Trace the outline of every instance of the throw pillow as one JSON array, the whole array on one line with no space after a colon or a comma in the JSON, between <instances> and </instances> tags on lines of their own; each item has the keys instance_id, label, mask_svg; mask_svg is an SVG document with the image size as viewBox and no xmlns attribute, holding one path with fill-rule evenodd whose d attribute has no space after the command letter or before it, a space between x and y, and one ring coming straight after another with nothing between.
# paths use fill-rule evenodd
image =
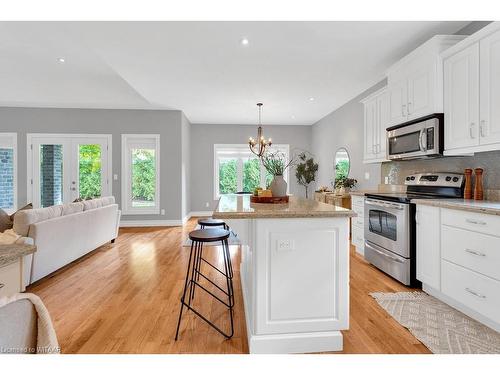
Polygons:
<instances>
[{"instance_id":1,"label":"throw pillow","mask_svg":"<svg viewBox=\"0 0 500 375\"><path fill-rule=\"evenodd\" d=\"M10 229L13 227L13 223L10 216L2 209L0 207L0 233L2 233L6 230Z\"/></svg>"},{"instance_id":2,"label":"throw pillow","mask_svg":"<svg viewBox=\"0 0 500 375\"><path fill-rule=\"evenodd\" d=\"M18 210L13 214L10 217L10 218L13 223L15 215L20 211L25 210L33 209L33 204L31 203L28 204Z\"/></svg>"}]
</instances>

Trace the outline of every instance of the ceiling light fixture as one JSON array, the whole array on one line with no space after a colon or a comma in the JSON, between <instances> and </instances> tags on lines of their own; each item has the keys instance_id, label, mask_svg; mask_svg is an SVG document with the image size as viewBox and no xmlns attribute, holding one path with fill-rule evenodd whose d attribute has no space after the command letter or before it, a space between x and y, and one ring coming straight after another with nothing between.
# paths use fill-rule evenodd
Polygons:
<instances>
[{"instance_id":1,"label":"ceiling light fixture","mask_svg":"<svg viewBox=\"0 0 500 375\"><path fill-rule=\"evenodd\" d=\"M56 60L60 63L65 63L65 58L60 57Z\"/></svg>"},{"instance_id":2,"label":"ceiling light fixture","mask_svg":"<svg viewBox=\"0 0 500 375\"><path fill-rule=\"evenodd\" d=\"M257 103L259 114L259 122L257 139L250 137L248 142L251 152L258 156L260 158L264 154L266 147L271 146L272 141L270 137L267 142L262 134L262 124L261 120L263 103Z\"/></svg>"},{"instance_id":3,"label":"ceiling light fixture","mask_svg":"<svg viewBox=\"0 0 500 375\"><path fill-rule=\"evenodd\" d=\"M243 38L241 41L241 44L245 46L249 44L249 40L247 38Z\"/></svg>"},{"instance_id":4,"label":"ceiling light fixture","mask_svg":"<svg viewBox=\"0 0 500 375\"><path fill-rule=\"evenodd\" d=\"M309 100L309 101L313 101L316 99L314 97L310 97Z\"/></svg>"}]
</instances>

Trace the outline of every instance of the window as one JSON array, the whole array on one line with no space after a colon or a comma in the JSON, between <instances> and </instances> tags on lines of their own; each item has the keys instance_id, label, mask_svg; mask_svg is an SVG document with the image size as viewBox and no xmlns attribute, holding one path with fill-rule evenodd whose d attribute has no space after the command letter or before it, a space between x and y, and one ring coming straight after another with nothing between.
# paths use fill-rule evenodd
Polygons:
<instances>
[{"instance_id":1,"label":"window","mask_svg":"<svg viewBox=\"0 0 500 375\"><path fill-rule=\"evenodd\" d=\"M0 207L10 214L16 211L17 205L17 133L0 133Z\"/></svg>"},{"instance_id":2,"label":"window","mask_svg":"<svg viewBox=\"0 0 500 375\"><path fill-rule=\"evenodd\" d=\"M259 187L266 188L271 183L273 176L268 173L262 165L259 159L251 152L246 144L236 145L228 145L216 144L214 147L214 193L215 199L219 198L221 194L227 194L241 192L253 192L255 188ZM272 145L271 150L282 152L287 159L289 156L289 145ZM288 169L284 177L288 182Z\"/></svg>"},{"instance_id":3,"label":"window","mask_svg":"<svg viewBox=\"0 0 500 375\"><path fill-rule=\"evenodd\" d=\"M123 134L122 139L122 208L124 214L160 214L160 209L160 135L135 135Z\"/></svg>"}]
</instances>

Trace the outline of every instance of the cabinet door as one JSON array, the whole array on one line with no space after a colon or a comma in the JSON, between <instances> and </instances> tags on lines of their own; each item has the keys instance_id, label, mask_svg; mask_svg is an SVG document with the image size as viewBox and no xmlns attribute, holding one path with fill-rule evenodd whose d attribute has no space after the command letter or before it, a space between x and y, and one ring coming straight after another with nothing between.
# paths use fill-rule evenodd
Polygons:
<instances>
[{"instance_id":1,"label":"cabinet door","mask_svg":"<svg viewBox=\"0 0 500 375\"><path fill-rule=\"evenodd\" d=\"M387 92L383 92L377 99L377 112L378 116L377 137L378 141L377 158L380 159L386 159L386 138L387 140L386 130L389 125L389 97Z\"/></svg>"},{"instance_id":2,"label":"cabinet door","mask_svg":"<svg viewBox=\"0 0 500 375\"><path fill-rule=\"evenodd\" d=\"M500 31L499 31L480 41L480 135L480 143L485 144L500 143Z\"/></svg>"},{"instance_id":3,"label":"cabinet door","mask_svg":"<svg viewBox=\"0 0 500 375\"><path fill-rule=\"evenodd\" d=\"M417 235L416 242L416 275L417 279L437 290L440 290L440 285L441 281L440 274L441 254L440 247L440 232L441 228L440 221L440 209L436 207L417 205L416 219L417 223L416 228Z\"/></svg>"},{"instance_id":4,"label":"cabinet door","mask_svg":"<svg viewBox=\"0 0 500 375\"><path fill-rule=\"evenodd\" d=\"M406 78L401 78L390 83L388 88L389 112L389 125L395 125L403 123L407 120L407 82Z\"/></svg>"},{"instance_id":5,"label":"cabinet door","mask_svg":"<svg viewBox=\"0 0 500 375\"><path fill-rule=\"evenodd\" d=\"M417 70L413 71L408 77L408 99L407 108L408 120L415 119L430 114L434 112L433 105L432 84L433 78L432 65L427 64L423 64L424 66Z\"/></svg>"},{"instance_id":6,"label":"cabinet door","mask_svg":"<svg viewBox=\"0 0 500 375\"><path fill-rule=\"evenodd\" d=\"M365 103L364 133L364 160L370 160L375 159L376 155L375 147L376 141L376 121L377 111L376 100L371 100Z\"/></svg>"},{"instance_id":7,"label":"cabinet door","mask_svg":"<svg viewBox=\"0 0 500 375\"><path fill-rule=\"evenodd\" d=\"M479 44L477 43L444 60L444 102L445 124L445 150L474 146L479 144Z\"/></svg>"}]
</instances>

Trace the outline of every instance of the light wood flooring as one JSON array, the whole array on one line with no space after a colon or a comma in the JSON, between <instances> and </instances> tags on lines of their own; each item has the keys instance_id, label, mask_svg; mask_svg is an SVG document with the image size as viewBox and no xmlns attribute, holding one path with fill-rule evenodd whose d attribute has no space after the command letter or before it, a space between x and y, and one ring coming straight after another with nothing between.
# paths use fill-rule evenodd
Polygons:
<instances>
[{"instance_id":1,"label":"light wood flooring","mask_svg":"<svg viewBox=\"0 0 500 375\"><path fill-rule=\"evenodd\" d=\"M191 312L184 313L178 342L174 339L179 310L179 300L183 285L189 253L189 249L182 246L189 231L195 227L196 220L192 219L183 227L155 228L122 228L115 244L106 245L29 287L28 291L40 296L51 314L63 353L248 353L248 348L239 273L239 247L231 247L231 251L235 277L235 335L228 341ZM369 296L370 292L392 292L409 290L364 261L352 248L350 271L350 329L344 332L344 353L429 353L428 349L394 320ZM226 311L216 302L198 292L194 301L199 309L224 328L228 328ZM204 254L216 264L222 260L218 247L206 249Z\"/></svg>"}]
</instances>

